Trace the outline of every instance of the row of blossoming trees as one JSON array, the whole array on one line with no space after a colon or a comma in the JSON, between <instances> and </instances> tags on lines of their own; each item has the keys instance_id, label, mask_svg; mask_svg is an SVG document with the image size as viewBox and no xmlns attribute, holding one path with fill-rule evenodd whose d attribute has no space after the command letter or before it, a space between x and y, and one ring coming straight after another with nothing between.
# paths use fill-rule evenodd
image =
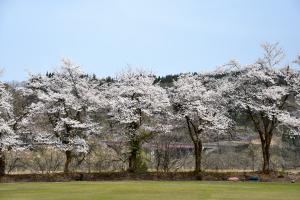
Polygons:
<instances>
[{"instance_id":1,"label":"row of blossoming trees","mask_svg":"<svg viewBox=\"0 0 300 200\"><path fill-rule=\"evenodd\" d=\"M101 79L86 74L68 60L63 60L63 65L59 70L45 75L37 74L32 75L22 86L16 88L16 92L22 99L22 110L14 108L15 102L10 88L1 82L0 89L0 175L5 174L5 156L4 152L13 149L21 150L34 148L40 145L51 146L65 153L64 172L69 172L69 166L75 154L89 152L89 138L103 134L110 134L111 140L124 141L127 145L128 170L133 172L137 170L141 146L146 140L154 135L169 133L178 128L185 128L194 146L195 173L201 172L202 147L203 141L207 138L213 138L226 134L236 126L235 119L236 114L248 115L260 139L263 159L263 172L268 172L270 168L270 145L274 134L281 127L288 131L292 135L299 134L300 123L298 106L300 98L300 75L296 67L286 66L282 68L277 67L283 55L277 44L263 44L265 55L255 63L243 66L236 61L232 61L213 72L200 74L192 73L181 74L171 87L161 87L153 74L139 70L128 70L121 73L114 79L109 80ZM292 65L300 64L300 56Z\"/></svg>"}]
</instances>

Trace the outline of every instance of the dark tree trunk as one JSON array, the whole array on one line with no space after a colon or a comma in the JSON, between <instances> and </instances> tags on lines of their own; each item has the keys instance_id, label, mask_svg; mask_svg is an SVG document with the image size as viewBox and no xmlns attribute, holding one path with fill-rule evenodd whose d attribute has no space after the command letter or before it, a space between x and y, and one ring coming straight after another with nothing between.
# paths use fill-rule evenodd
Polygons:
<instances>
[{"instance_id":1,"label":"dark tree trunk","mask_svg":"<svg viewBox=\"0 0 300 200\"><path fill-rule=\"evenodd\" d=\"M138 169L138 163L139 155L141 148L141 139L136 135L134 135L130 138L129 143L130 151L128 159L128 165L129 163L128 170L130 172L136 172ZM134 128L137 129L137 127Z\"/></svg>"},{"instance_id":2,"label":"dark tree trunk","mask_svg":"<svg viewBox=\"0 0 300 200\"><path fill-rule=\"evenodd\" d=\"M194 170L196 174L197 174L201 173L201 169L202 153L202 142L200 141L196 141L195 143L194 141L194 146L195 162L195 170Z\"/></svg>"},{"instance_id":3,"label":"dark tree trunk","mask_svg":"<svg viewBox=\"0 0 300 200\"><path fill-rule=\"evenodd\" d=\"M264 133L263 136L259 137L261 138L261 143L263 158L263 165L262 172L266 174L268 174L270 171L270 151L271 139L272 139L270 134L266 133Z\"/></svg>"},{"instance_id":4,"label":"dark tree trunk","mask_svg":"<svg viewBox=\"0 0 300 200\"><path fill-rule=\"evenodd\" d=\"M129 166L128 171L131 172L136 172L137 168L137 165L138 153L137 149L133 148L130 153L129 158Z\"/></svg>"},{"instance_id":5,"label":"dark tree trunk","mask_svg":"<svg viewBox=\"0 0 300 200\"><path fill-rule=\"evenodd\" d=\"M156 163L156 170L158 173L161 165L161 156L162 156L159 149L159 148L158 144L155 151Z\"/></svg>"},{"instance_id":6,"label":"dark tree trunk","mask_svg":"<svg viewBox=\"0 0 300 200\"><path fill-rule=\"evenodd\" d=\"M0 176L6 175L5 174L5 156L3 151L0 151Z\"/></svg>"},{"instance_id":7,"label":"dark tree trunk","mask_svg":"<svg viewBox=\"0 0 300 200\"><path fill-rule=\"evenodd\" d=\"M268 116L261 112L262 113L256 114L252 113L252 112L249 106L248 109L248 114L249 114L257 132L258 132L260 138L262 151L263 157L263 163L262 172L266 174L270 173L270 147L274 130L278 124L278 120L274 115L271 120Z\"/></svg>"},{"instance_id":8,"label":"dark tree trunk","mask_svg":"<svg viewBox=\"0 0 300 200\"><path fill-rule=\"evenodd\" d=\"M72 160L72 155L70 150L68 150L65 152L66 158L64 169L64 173L69 173L69 166Z\"/></svg>"},{"instance_id":9,"label":"dark tree trunk","mask_svg":"<svg viewBox=\"0 0 300 200\"><path fill-rule=\"evenodd\" d=\"M169 172L170 166L170 158L169 149L166 145L164 152L163 165L163 171L165 172Z\"/></svg>"},{"instance_id":10,"label":"dark tree trunk","mask_svg":"<svg viewBox=\"0 0 300 200\"><path fill-rule=\"evenodd\" d=\"M194 144L194 149L195 163L195 167L194 171L196 174L200 174L201 172L202 151L202 141L200 137L202 130L199 130L197 126L194 124L192 122L188 116L185 116L188 128L188 130L190 137Z\"/></svg>"},{"instance_id":11,"label":"dark tree trunk","mask_svg":"<svg viewBox=\"0 0 300 200\"><path fill-rule=\"evenodd\" d=\"M269 149L266 148L263 152L263 170L262 168L263 173L268 174L270 171L270 154Z\"/></svg>"}]
</instances>

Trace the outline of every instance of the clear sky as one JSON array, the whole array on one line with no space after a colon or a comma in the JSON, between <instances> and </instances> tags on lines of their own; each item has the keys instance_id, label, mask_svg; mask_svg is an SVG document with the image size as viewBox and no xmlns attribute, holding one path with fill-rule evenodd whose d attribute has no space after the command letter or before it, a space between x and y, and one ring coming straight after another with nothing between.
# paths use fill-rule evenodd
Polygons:
<instances>
[{"instance_id":1,"label":"clear sky","mask_svg":"<svg viewBox=\"0 0 300 200\"><path fill-rule=\"evenodd\" d=\"M293 59L300 51L300 0L175 0L53 0L0 0L0 66L6 70L0 79L7 81L26 79L28 72L45 72L59 66L61 58L66 57L81 65L85 71L102 76L112 75L129 65L135 67L142 67L150 70L159 75L163 75L189 71L205 71L213 69L233 58L237 58L242 63L253 62L262 52L259 45L264 41L277 42L285 49L287 56L286 62Z\"/></svg>"}]
</instances>

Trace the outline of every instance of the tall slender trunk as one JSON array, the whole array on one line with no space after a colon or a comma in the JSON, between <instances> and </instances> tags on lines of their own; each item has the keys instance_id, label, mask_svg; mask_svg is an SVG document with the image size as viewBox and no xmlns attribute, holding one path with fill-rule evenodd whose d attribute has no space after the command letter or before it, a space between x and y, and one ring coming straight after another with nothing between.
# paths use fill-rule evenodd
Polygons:
<instances>
[{"instance_id":1,"label":"tall slender trunk","mask_svg":"<svg viewBox=\"0 0 300 200\"><path fill-rule=\"evenodd\" d=\"M72 159L72 155L70 150L68 150L65 152L66 158L64 169L64 173L69 173L69 164L71 163Z\"/></svg>"},{"instance_id":2,"label":"tall slender trunk","mask_svg":"<svg viewBox=\"0 0 300 200\"><path fill-rule=\"evenodd\" d=\"M5 174L5 156L4 152L0 150L0 176L4 176Z\"/></svg>"},{"instance_id":3,"label":"tall slender trunk","mask_svg":"<svg viewBox=\"0 0 300 200\"><path fill-rule=\"evenodd\" d=\"M202 153L202 142L200 141L196 141L195 143L194 141L194 146L195 162L195 170L194 170L196 174L201 173L201 169Z\"/></svg>"}]
</instances>

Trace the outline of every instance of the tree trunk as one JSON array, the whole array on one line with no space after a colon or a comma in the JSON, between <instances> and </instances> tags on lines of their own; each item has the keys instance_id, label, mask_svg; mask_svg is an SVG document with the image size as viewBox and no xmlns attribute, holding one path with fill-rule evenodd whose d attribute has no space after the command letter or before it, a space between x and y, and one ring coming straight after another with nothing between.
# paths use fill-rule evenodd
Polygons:
<instances>
[{"instance_id":1,"label":"tree trunk","mask_svg":"<svg viewBox=\"0 0 300 200\"><path fill-rule=\"evenodd\" d=\"M159 146L157 145L155 152L156 164L156 170L158 173L160 168L161 162L161 154L159 150Z\"/></svg>"},{"instance_id":2,"label":"tree trunk","mask_svg":"<svg viewBox=\"0 0 300 200\"><path fill-rule=\"evenodd\" d=\"M5 174L5 156L3 151L0 151L0 176L4 176Z\"/></svg>"},{"instance_id":3,"label":"tree trunk","mask_svg":"<svg viewBox=\"0 0 300 200\"><path fill-rule=\"evenodd\" d=\"M263 157L263 165L262 172L266 174L270 173L270 147L274 130L278 124L278 120L274 115L271 120L270 120L268 116L263 113L262 112L257 115L253 114L249 106L248 108L248 114L249 114L260 137L262 151ZM288 96L284 99L284 103L286 101ZM284 105L283 103L282 106Z\"/></svg>"},{"instance_id":4,"label":"tree trunk","mask_svg":"<svg viewBox=\"0 0 300 200\"><path fill-rule=\"evenodd\" d=\"M65 152L66 158L64 169L64 173L69 173L69 164L71 163L72 159L71 151L69 150L68 150Z\"/></svg>"},{"instance_id":5,"label":"tree trunk","mask_svg":"<svg viewBox=\"0 0 300 200\"><path fill-rule=\"evenodd\" d=\"M185 116L188 128L188 132L192 141L193 141L194 145L195 164L195 168L194 171L196 174L200 174L201 173L201 169L202 151L202 140L200 139L201 131L203 130L199 130L197 126L193 124L189 117L187 116Z\"/></svg>"},{"instance_id":6,"label":"tree trunk","mask_svg":"<svg viewBox=\"0 0 300 200\"><path fill-rule=\"evenodd\" d=\"M270 147L271 139L264 139L266 140L261 140L261 144L263 156L263 165L262 172L266 174L268 174L270 171ZM268 138L267 136L266 138Z\"/></svg>"},{"instance_id":7,"label":"tree trunk","mask_svg":"<svg viewBox=\"0 0 300 200\"><path fill-rule=\"evenodd\" d=\"M170 160L169 149L167 146L164 151L163 166L163 171L165 172L169 172L170 166L169 166L170 164Z\"/></svg>"},{"instance_id":8,"label":"tree trunk","mask_svg":"<svg viewBox=\"0 0 300 200\"><path fill-rule=\"evenodd\" d=\"M128 160L129 165L128 170L130 172L136 172L138 168L138 158L141 148L141 143L140 139L136 136L134 136L130 139L129 143L130 147L130 152Z\"/></svg>"},{"instance_id":9,"label":"tree trunk","mask_svg":"<svg viewBox=\"0 0 300 200\"><path fill-rule=\"evenodd\" d=\"M136 149L134 148L133 148L130 153L129 158L129 166L128 171L131 172L136 172L137 168L137 158L138 154L137 156L138 153Z\"/></svg>"},{"instance_id":10,"label":"tree trunk","mask_svg":"<svg viewBox=\"0 0 300 200\"><path fill-rule=\"evenodd\" d=\"M202 152L202 142L200 141L196 141L195 143L194 141L194 146L195 162L195 170L194 170L196 174L202 173L201 172L201 168Z\"/></svg>"}]
</instances>

